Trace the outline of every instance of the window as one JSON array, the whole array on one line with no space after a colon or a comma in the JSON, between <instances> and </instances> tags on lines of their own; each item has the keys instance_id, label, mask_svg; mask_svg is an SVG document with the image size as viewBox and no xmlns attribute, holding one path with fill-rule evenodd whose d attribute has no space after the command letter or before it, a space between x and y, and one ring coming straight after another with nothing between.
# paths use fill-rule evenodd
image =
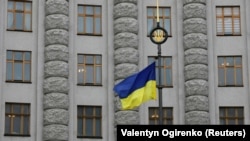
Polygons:
<instances>
[{"instance_id":1,"label":"window","mask_svg":"<svg viewBox=\"0 0 250 141\"><path fill-rule=\"evenodd\" d=\"M219 108L220 118L220 124L223 125L243 125L244 123L244 111L243 107L221 107Z\"/></svg>"},{"instance_id":2,"label":"window","mask_svg":"<svg viewBox=\"0 0 250 141\"><path fill-rule=\"evenodd\" d=\"M172 57L170 57L162 56L161 59L161 65L159 68L158 64L158 60L157 57L148 57L149 64L150 64L154 61L156 61L156 74L157 86L159 83L159 76L158 78L159 72L158 73L160 67L161 69L161 82L163 87L171 87L173 86L172 77Z\"/></svg>"},{"instance_id":3,"label":"window","mask_svg":"<svg viewBox=\"0 0 250 141\"><path fill-rule=\"evenodd\" d=\"M101 6L87 5L78 5L78 25L77 32L78 34L89 35L101 35L102 31L102 26L101 22L102 18Z\"/></svg>"},{"instance_id":4,"label":"window","mask_svg":"<svg viewBox=\"0 0 250 141\"><path fill-rule=\"evenodd\" d=\"M219 56L218 59L218 80L219 86L243 86L242 68L242 57L240 56L229 56L223 57L225 56Z\"/></svg>"},{"instance_id":5,"label":"window","mask_svg":"<svg viewBox=\"0 0 250 141\"><path fill-rule=\"evenodd\" d=\"M78 106L77 109L77 137L80 138L89 138L87 137L96 138L101 138L102 132L102 111L101 106Z\"/></svg>"},{"instance_id":6,"label":"window","mask_svg":"<svg viewBox=\"0 0 250 141\"><path fill-rule=\"evenodd\" d=\"M101 55L94 55L78 54L78 85L99 85L99 87L102 83L102 62Z\"/></svg>"},{"instance_id":7,"label":"window","mask_svg":"<svg viewBox=\"0 0 250 141\"><path fill-rule=\"evenodd\" d=\"M172 125L173 123L173 108L171 107L164 107L162 108L163 124L166 125ZM149 107L149 124L152 125L157 125L159 122L159 113L158 115L159 108L157 107Z\"/></svg>"},{"instance_id":8,"label":"window","mask_svg":"<svg viewBox=\"0 0 250 141\"><path fill-rule=\"evenodd\" d=\"M168 33L169 36L173 35L171 33L171 9L168 7L159 7L159 22L161 27L165 29ZM147 7L147 35L149 36L151 31L153 31L151 30L157 26L157 8L155 7Z\"/></svg>"},{"instance_id":9,"label":"window","mask_svg":"<svg viewBox=\"0 0 250 141\"><path fill-rule=\"evenodd\" d=\"M31 31L32 29L32 2L30 1L22 0L24 1L16 0L9 0L8 3L8 19L7 28L8 30L25 31Z\"/></svg>"},{"instance_id":10,"label":"window","mask_svg":"<svg viewBox=\"0 0 250 141\"><path fill-rule=\"evenodd\" d=\"M6 73L7 73L6 77L6 81L9 82L31 82L31 52L27 51L14 51L8 50L7 53L7 67Z\"/></svg>"},{"instance_id":11,"label":"window","mask_svg":"<svg viewBox=\"0 0 250 141\"><path fill-rule=\"evenodd\" d=\"M8 135L13 136L30 136L30 104L18 103L6 103L5 110L5 135L8 136Z\"/></svg>"},{"instance_id":12,"label":"window","mask_svg":"<svg viewBox=\"0 0 250 141\"><path fill-rule=\"evenodd\" d=\"M236 35L241 35L240 18L240 7L238 6L227 7L223 6L220 6L216 7L216 19L217 31L217 35L223 35L221 36L231 35L229 36Z\"/></svg>"}]
</instances>

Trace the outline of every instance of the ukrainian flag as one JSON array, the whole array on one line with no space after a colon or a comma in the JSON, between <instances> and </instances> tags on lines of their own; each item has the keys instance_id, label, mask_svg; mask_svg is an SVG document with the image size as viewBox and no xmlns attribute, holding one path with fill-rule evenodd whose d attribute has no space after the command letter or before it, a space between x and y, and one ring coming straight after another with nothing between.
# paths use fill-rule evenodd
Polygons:
<instances>
[{"instance_id":1,"label":"ukrainian flag","mask_svg":"<svg viewBox=\"0 0 250 141\"><path fill-rule=\"evenodd\" d=\"M126 78L122 81L116 85L115 84L114 90L119 96L120 97L122 109L125 110L133 109L139 106L145 102L152 99L156 99L156 86L155 67L155 62L154 62L148 66L141 71Z\"/></svg>"}]
</instances>

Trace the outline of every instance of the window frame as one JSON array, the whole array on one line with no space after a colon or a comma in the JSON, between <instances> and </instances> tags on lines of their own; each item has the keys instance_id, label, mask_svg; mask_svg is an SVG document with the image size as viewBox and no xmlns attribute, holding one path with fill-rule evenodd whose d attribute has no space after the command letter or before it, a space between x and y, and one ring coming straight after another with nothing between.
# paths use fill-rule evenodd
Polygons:
<instances>
[{"instance_id":1,"label":"window frame","mask_svg":"<svg viewBox=\"0 0 250 141\"><path fill-rule=\"evenodd\" d=\"M218 36L241 36L241 18L240 6L216 6L216 11L215 9L216 13L216 34ZM225 33L225 24L227 24L223 21L225 21L225 18L229 18L231 19L232 29L231 27L232 33ZM239 31L240 33L235 33L235 29L234 26L235 24L234 19L235 19L238 18L239 20ZM218 19L222 19L222 33L218 32L218 22L217 24ZM224 9L226 8L230 8L231 12L231 15L224 15ZM238 8L239 12L239 15L234 15L233 10L234 8ZM217 14L218 14L217 12L218 8L221 8L222 12L221 10L222 13L221 14L223 15L219 16Z\"/></svg>"},{"instance_id":2,"label":"window frame","mask_svg":"<svg viewBox=\"0 0 250 141\"><path fill-rule=\"evenodd\" d=\"M8 0L7 3L8 4L10 3L8 2L12 2L14 3L13 5L13 9L9 9L9 8L7 5L7 31L15 31L28 32L32 32L32 16L33 12L32 9L33 11L32 2L31 0ZM22 15L22 29L15 28L17 27L16 22L16 16L14 16L18 13L21 13ZM29 23L30 25L30 29L26 29L26 16L24 15L29 14L30 14L30 19ZM9 23L9 18L8 13L12 13L13 15L13 19L11 28L8 27ZM23 10L20 10L16 9L16 2L22 2L23 4ZM26 10L25 7L26 7L25 5L26 3L30 3L30 11Z\"/></svg>"},{"instance_id":3,"label":"window frame","mask_svg":"<svg viewBox=\"0 0 250 141\"><path fill-rule=\"evenodd\" d=\"M172 37L172 26L171 22L172 24L171 8L170 6L159 6L159 19L160 27L164 28L168 33L168 37ZM146 20L147 26L147 37L151 36L150 35L150 33L157 25L157 13L156 15L157 7L155 6L147 6L146 9L147 14L146 12L147 19L146 17L147 22ZM169 21L169 30L171 31L168 31L166 27L162 25L166 25L164 24L164 20L165 20L168 19ZM148 29L149 27L148 22L149 18L151 20L153 20L153 27L150 28L152 29ZM148 10L151 8L154 11L152 11L153 16L149 16L148 14ZM163 14L165 9L168 10L169 10L169 16L166 16Z\"/></svg>"},{"instance_id":4,"label":"window frame","mask_svg":"<svg viewBox=\"0 0 250 141\"><path fill-rule=\"evenodd\" d=\"M162 58L161 63L164 65L160 67L163 69L162 72L165 75L161 77L165 78L162 80L162 84L161 87L164 88L173 88L173 57L171 56L161 56L161 60ZM157 87L159 87L158 82L159 84L159 76L157 76L158 73L159 75L158 70L159 67L157 61L158 63L158 56L148 56L148 60L148 64L152 62L149 61L150 59L154 59L156 62L156 75ZM167 69L170 69L171 73L171 84L168 84L167 81ZM171 59L171 66L167 66L166 63L167 60L165 59Z\"/></svg>"},{"instance_id":5,"label":"window frame","mask_svg":"<svg viewBox=\"0 0 250 141\"><path fill-rule=\"evenodd\" d=\"M98 106L82 105L78 105L77 108L77 138L95 138L102 139L102 106ZM93 122L92 125L92 132L90 132L94 135L90 136L86 135L86 128L90 126L85 126L87 121L85 120L87 119L92 119L91 122ZM78 121L79 119L82 120L82 135L79 135L78 127L79 125ZM96 135L97 130L96 129L96 125L97 120L100 120L100 135ZM86 115L86 113L85 113L87 108L91 108L93 113L93 115ZM96 112L97 108L100 110L100 115L98 116ZM79 112L80 110L82 113L81 115Z\"/></svg>"},{"instance_id":6,"label":"window frame","mask_svg":"<svg viewBox=\"0 0 250 141\"><path fill-rule=\"evenodd\" d=\"M6 82L11 83L31 83L32 77L32 53L31 51L15 50L7 50L6 53ZM16 80L15 77L15 63L21 63L22 65L22 80ZM25 65L28 64L30 65L29 72L29 76L30 80L25 80ZM8 63L11 63L12 67L11 74L12 72L11 77L12 77L10 81L7 77L8 77L9 70L8 72ZM22 53L22 60L15 60L15 54L18 53ZM25 57L25 53L29 53L30 55L30 60L24 60L26 59ZM11 51L12 53L12 58L10 61L8 58L8 52Z\"/></svg>"},{"instance_id":7,"label":"window frame","mask_svg":"<svg viewBox=\"0 0 250 141\"><path fill-rule=\"evenodd\" d=\"M80 86L102 86L102 55L100 54L77 54L77 85ZM87 79L88 73L85 71L84 70L87 70L87 66L93 66L93 71L94 69L93 76L93 83L88 83L86 79ZM96 76L96 72L98 67L100 67L100 83L96 82L97 78ZM93 64L85 62L87 61L86 57L87 57L89 56L93 57ZM83 76L83 81L81 84L78 79L80 78L79 73L83 72L82 73L84 74L80 74ZM79 55L83 56L84 59L83 60L82 59L83 63L79 63ZM96 62L96 57L100 57L100 64L96 64L97 60ZM81 69L78 68L82 68L81 67L83 68L82 72Z\"/></svg>"},{"instance_id":8,"label":"window frame","mask_svg":"<svg viewBox=\"0 0 250 141\"><path fill-rule=\"evenodd\" d=\"M244 107L240 107L240 106L235 107L229 106L230 107L223 106L221 107L219 107L219 119L220 125L231 125L229 124L229 120L234 120L235 124L232 125L243 125L244 125L244 118L245 120L244 115ZM233 108L234 112L234 116L233 116L229 114L228 114L230 109L232 110ZM242 113L243 115L239 115L239 110L242 110ZM225 123L226 124L222 124L221 121L222 120L226 120L224 121ZM224 115L223 117L221 112L223 109ZM242 122L242 124L241 123L239 124L239 120L243 121Z\"/></svg>"},{"instance_id":9,"label":"window frame","mask_svg":"<svg viewBox=\"0 0 250 141\"><path fill-rule=\"evenodd\" d=\"M242 56L238 55L234 56L219 56L217 57L217 61L218 77L218 87L244 87L243 72L243 60ZM233 68L234 77L233 78L234 83L233 85L227 84L227 69L229 68ZM241 68L241 76L240 76L242 80L241 84L237 84L237 76L236 72L237 68ZM220 69L223 69L224 73L222 74L224 74L223 78L224 76L224 81L221 83L224 83L224 85L221 85L220 82L220 76L219 78L220 74L219 73ZM226 60L226 58L230 58L228 57L232 57L233 59L234 64L232 65L227 65L228 64ZM241 65L237 65L236 62L235 58L236 58L239 57L241 58ZM224 60L223 62L224 63L220 65L219 62L220 64L219 60L220 58ZM225 63L226 65L224 65Z\"/></svg>"},{"instance_id":10,"label":"window frame","mask_svg":"<svg viewBox=\"0 0 250 141\"><path fill-rule=\"evenodd\" d=\"M148 107L148 121L150 125L159 125L159 114L158 116L159 107ZM173 125L173 118L174 120L173 113L173 109L174 111L173 107L164 107L162 108L163 114L162 113L163 118L162 116L163 120L163 124L166 125ZM151 113L151 110L153 114L154 113L153 115L149 114ZM168 112L171 112L171 115L168 114ZM153 122L155 123L150 123Z\"/></svg>"},{"instance_id":11,"label":"window frame","mask_svg":"<svg viewBox=\"0 0 250 141\"><path fill-rule=\"evenodd\" d=\"M30 137L31 123L31 104L29 103L14 103L6 102L5 105L5 121L4 132L4 136L17 136ZM21 132L20 134L8 133L7 134L6 128L6 124L7 120L6 117L12 118L10 120L10 132L13 132L14 128L14 123L13 118L17 117L17 116L21 118L20 121L21 122L20 125L20 132ZM24 134L25 130L24 132L24 117L28 117L28 134ZM21 106L21 113L16 113L12 112L14 111L13 107L16 105L17 106ZM28 108L28 114L25 114L24 111L24 106L27 106ZM9 113L6 112L6 109L9 104L10 106L10 108L11 112Z\"/></svg>"},{"instance_id":12,"label":"window frame","mask_svg":"<svg viewBox=\"0 0 250 141\"><path fill-rule=\"evenodd\" d=\"M102 36L102 5L96 5L82 4L78 4L77 7L77 35L81 35L94 36ZM89 33L85 30L87 29L86 18L88 17L92 17L93 19L93 24L92 22L93 30L91 33ZM96 33L95 28L96 28L96 24L95 22L97 18L100 18L100 33ZM79 17L82 17L83 18L83 22L82 29L83 27L83 32L79 32L78 29L80 25L79 24ZM91 7L93 11L93 14L86 14L86 7ZM100 8L100 15L96 14L95 13L95 8ZM80 8L78 7L82 7L83 9L83 13L79 13L78 9Z\"/></svg>"}]
</instances>

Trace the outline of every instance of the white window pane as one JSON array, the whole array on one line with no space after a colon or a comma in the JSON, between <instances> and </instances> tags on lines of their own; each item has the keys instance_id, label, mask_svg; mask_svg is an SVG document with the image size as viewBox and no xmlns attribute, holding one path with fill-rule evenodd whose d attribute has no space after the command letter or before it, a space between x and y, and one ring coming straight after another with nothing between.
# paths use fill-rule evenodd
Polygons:
<instances>
[{"instance_id":1,"label":"white window pane","mask_svg":"<svg viewBox=\"0 0 250 141\"><path fill-rule=\"evenodd\" d=\"M166 72L166 77L167 85L172 85L172 73L171 69L167 69Z\"/></svg>"},{"instance_id":2,"label":"white window pane","mask_svg":"<svg viewBox=\"0 0 250 141\"><path fill-rule=\"evenodd\" d=\"M14 77L15 75L14 79L17 80L22 80L22 63L15 63L14 66Z\"/></svg>"},{"instance_id":3,"label":"white window pane","mask_svg":"<svg viewBox=\"0 0 250 141\"><path fill-rule=\"evenodd\" d=\"M12 51L7 51L7 58L8 60L12 60Z\"/></svg>"},{"instance_id":4,"label":"white window pane","mask_svg":"<svg viewBox=\"0 0 250 141\"><path fill-rule=\"evenodd\" d=\"M147 8L147 16L153 16L153 9L151 8Z\"/></svg>"},{"instance_id":5,"label":"white window pane","mask_svg":"<svg viewBox=\"0 0 250 141\"><path fill-rule=\"evenodd\" d=\"M23 29L23 13L16 13L15 17L16 15L15 19L16 17L16 29Z\"/></svg>"},{"instance_id":6,"label":"white window pane","mask_svg":"<svg viewBox=\"0 0 250 141\"><path fill-rule=\"evenodd\" d=\"M15 52L15 60L23 60L22 56L22 52Z\"/></svg>"},{"instance_id":7,"label":"white window pane","mask_svg":"<svg viewBox=\"0 0 250 141\"><path fill-rule=\"evenodd\" d=\"M101 15L101 7L95 7L95 14L97 15Z\"/></svg>"},{"instance_id":8,"label":"white window pane","mask_svg":"<svg viewBox=\"0 0 250 141\"><path fill-rule=\"evenodd\" d=\"M234 33L240 33L240 19L239 18L235 18L233 22L234 22Z\"/></svg>"},{"instance_id":9,"label":"white window pane","mask_svg":"<svg viewBox=\"0 0 250 141\"><path fill-rule=\"evenodd\" d=\"M222 19L218 18L217 21L217 33L223 33L223 23Z\"/></svg>"},{"instance_id":10,"label":"white window pane","mask_svg":"<svg viewBox=\"0 0 250 141\"><path fill-rule=\"evenodd\" d=\"M239 16L240 15L240 11L239 7L235 7L234 6L233 11L234 16Z\"/></svg>"},{"instance_id":11,"label":"white window pane","mask_svg":"<svg viewBox=\"0 0 250 141\"><path fill-rule=\"evenodd\" d=\"M218 81L219 85L220 86L224 86L225 85L224 81L225 81L224 73L224 69L220 68L219 67L218 74L218 79L219 83Z\"/></svg>"},{"instance_id":12,"label":"white window pane","mask_svg":"<svg viewBox=\"0 0 250 141\"><path fill-rule=\"evenodd\" d=\"M15 4L11 1L8 1L8 9L12 10L14 7L13 5Z\"/></svg>"},{"instance_id":13,"label":"white window pane","mask_svg":"<svg viewBox=\"0 0 250 141\"><path fill-rule=\"evenodd\" d=\"M93 83L93 80L94 70L93 66L87 66L86 69L87 69L86 72L86 83Z\"/></svg>"},{"instance_id":14,"label":"white window pane","mask_svg":"<svg viewBox=\"0 0 250 141\"><path fill-rule=\"evenodd\" d=\"M27 30L31 30L31 14L25 14L25 29Z\"/></svg>"},{"instance_id":15,"label":"white window pane","mask_svg":"<svg viewBox=\"0 0 250 141\"><path fill-rule=\"evenodd\" d=\"M147 19L147 24L148 34L148 36L154 27L153 28L154 23L153 25L153 19Z\"/></svg>"},{"instance_id":16,"label":"white window pane","mask_svg":"<svg viewBox=\"0 0 250 141\"><path fill-rule=\"evenodd\" d=\"M96 79L96 83L98 84L101 84L101 75L102 77L101 72L101 67L96 67L96 77L95 75Z\"/></svg>"},{"instance_id":17,"label":"white window pane","mask_svg":"<svg viewBox=\"0 0 250 141\"><path fill-rule=\"evenodd\" d=\"M25 52L25 59L26 61L30 61L31 59L31 53L29 52Z\"/></svg>"},{"instance_id":18,"label":"white window pane","mask_svg":"<svg viewBox=\"0 0 250 141\"><path fill-rule=\"evenodd\" d=\"M86 6L86 14L89 15L93 15L93 7L91 6Z\"/></svg>"},{"instance_id":19,"label":"white window pane","mask_svg":"<svg viewBox=\"0 0 250 141\"><path fill-rule=\"evenodd\" d=\"M83 6L78 6L78 13L81 14L83 13Z\"/></svg>"},{"instance_id":20,"label":"white window pane","mask_svg":"<svg viewBox=\"0 0 250 141\"><path fill-rule=\"evenodd\" d=\"M236 68L236 84L239 85L243 85L242 73L242 69L240 68Z\"/></svg>"},{"instance_id":21,"label":"white window pane","mask_svg":"<svg viewBox=\"0 0 250 141\"><path fill-rule=\"evenodd\" d=\"M13 123L14 129L13 130L13 134L20 134L21 122L21 117L19 116L15 116L13 119Z\"/></svg>"},{"instance_id":22,"label":"white window pane","mask_svg":"<svg viewBox=\"0 0 250 141\"><path fill-rule=\"evenodd\" d=\"M22 12L23 8L23 2L16 2L16 10L21 10Z\"/></svg>"},{"instance_id":23,"label":"white window pane","mask_svg":"<svg viewBox=\"0 0 250 141\"><path fill-rule=\"evenodd\" d=\"M79 136L83 136L83 119L78 118L77 121L77 135Z\"/></svg>"},{"instance_id":24,"label":"white window pane","mask_svg":"<svg viewBox=\"0 0 250 141\"><path fill-rule=\"evenodd\" d=\"M27 134L25 135L29 134L29 126L30 128L29 120L29 116L24 116L23 122L24 120L23 125L23 134Z\"/></svg>"},{"instance_id":25,"label":"white window pane","mask_svg":"<svg viewBox=\"0 0 250 141\"><path fill-rule=\"evenodd\" d=\"M94 57L92 56L86 56L86 64L94 64Z\"/></svg>"},{"instance_id":26,"label":"white window pane","mask_svg":"<svg viewBox=\"0 0 250 141\"><path fill-rule=\"evenodd\" d=\"M5 79L9 80L12 80L12 72L13 68L12 67L12 63L9 63L8 61L7 66L7 73L6 71L7 75L6 77L8 77Z\"/></svg>"},{"instance_id":27,"label":"white window pane","mask_svg":"<svg viewBox=\"0 0 250 141\"><path fill-rule=\"evenodd\" d=\"M6 134L10 134L10 123L11 119L7 114L5 117L5 132Z\"/></svg>"},{"instance_id":28,"label":"white window pane","mask_svg":"<svg viewBox=\"0 0 250 141\"><path fill-rule=\"evenodd\" d=\"M232 14L231 8L229 6L228 8L224 8L224 16L231 16Z\"/></svg>"},{"instance_id":29,"label":"white window pane","mask_svg":"<svg viewBox=\"0 0 250 141\"><path fill-rule=\"evenodd\" d=\"M99 18L95 18L95 33L100 34L101 32L101 19Z\"/></svg>"},{"instance_id":30,"label":"white window pane","mask_svg":"<svg viewBox=\"0 0 250 141\"><path fill-rule=\"evenodd\" d=\"M31 11L31 3L25 3L25 10L27 11Z\"/></svg>"},{"instance_id":31,"label":"white window pane","mask_svg":"<svg viewBox=\"0 0 250 141\"><path fill-rule=\"evenodd\" d=\"M83 27L83 22L84 24L83 17L78 17L78 33L80 33L84 32Z\"/></svg>"},{"instance_id":32,"label":"white window pane","mask_svg":"<svg viewBox=\"0 0 250 141\"><path fill-rule=\"evenodd\" d=\"M234 69L232 68L227 68L227 70L226 74L227 72L226 77L226 84L229 85L234 85Z\"/></svg>"},{"instance_id":33,"label":"white window pane","mask_svg":"<svg viewBox=\"0 0 250 141\"><path fill-rule=\"evenodd\" d=\"M216 16L222 16L222 8L216 8Z\"/></svg>"},{"instance_id":34,"label":"white window pane","mask_svg":"<svg viewBox=\"0 0 250 141\"><path fill-rule=\"evenodd\" d=\"M86 129L86 136L93 136L93 120L88 118L87 120L86 118L86 124L85 129L86 127L85 131Z\"/></svg>"},{"instance_id":35,"label":"white window pane","mask_svg":"<svg viewBox=\"0 0 250 141\"><path fill-rule=\"evenodd\" d=\"M232 19L230 18L225 18L224 21L224 26L225 34L231 34L232 32Z\"/></svg>"},{"instance_id":36,"label":"white window pane","mask_svg":"<svg viewBox=\"0 0 250 141\"><path fill-rule=\"evenodd\" d=\"M13 14L14 13L8 12L8 29L13 29L14 27Z\"/></svg>"},{"instance_id":37,"label":"white window pane","mask_svg":"<svg viewBox=\"0 0 250 141\"><path fill-rule=\"evenodd\" d=\"M165 31L166 29L169 35L170 33L170 19L164 19L164 25Z\"/></svg>"},{"instance_id":38,"label":"white window pane","mask_svg":"<svg viewBox=\"0 0 250 141\"><path fill-rule=\"evenodd\" d=\"M30 75L31 77L30 69L31 71L31 65L29 64L25 64L25 76L24 80L28 81L32 80L31 79Z\"/></svg>"},{"instance_id":39,"label":"white window pane","mask_svg":"<svg viewBox=\"0 0 250 141\"><path fill-rule=\"evenodd\" d=\"M78 80L78 83L83 83L83 79L84 75L83 76L84 72L84 68L82 66L78 66L78 78L77 76Z\"/></svg>"},{"instance_id":40,"label":"white window pane","mask_svg":"<svg viewBox=\"0 0 250 141\"><path fill-rule=\"evenodd\" d=\"M93 33L93 17L86 17L86 33Z\"/></svg>"}]
</instances>

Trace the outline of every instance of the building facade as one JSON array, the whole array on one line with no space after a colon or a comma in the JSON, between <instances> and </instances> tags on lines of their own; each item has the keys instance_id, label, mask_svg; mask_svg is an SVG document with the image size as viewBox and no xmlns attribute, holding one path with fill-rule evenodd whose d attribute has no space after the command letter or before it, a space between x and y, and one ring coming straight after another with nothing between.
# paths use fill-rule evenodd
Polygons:
<instances>
[{"instance_id":1,"label":"building facade","mask_svg":"<svg viewBox=\"0 0 250 141\"><path fill-rule=\"evenodd\" d=\"M150 41L149 33L156 25L156 0L76 0L72 1L64 0L0 0L0 114L0 141L36 141L59 140L71 141L92 140L115 141L116 124L158 124L158 100L152 100L145 103L135 110L121 110L119 99L113 90L114 85L130 75L139 71L153 61L157 61L157 46ZM250 0L159 0L159 12L160 26L165 28L168 32L169 36L167 41L161 45L162 53L162 65L155 67L162 70L163 101L163 124L202 124L250 124L250 115L249 108L250 104L249 73L250 52L249 48L250 34Z\"/></svg>"}]
</instances>

